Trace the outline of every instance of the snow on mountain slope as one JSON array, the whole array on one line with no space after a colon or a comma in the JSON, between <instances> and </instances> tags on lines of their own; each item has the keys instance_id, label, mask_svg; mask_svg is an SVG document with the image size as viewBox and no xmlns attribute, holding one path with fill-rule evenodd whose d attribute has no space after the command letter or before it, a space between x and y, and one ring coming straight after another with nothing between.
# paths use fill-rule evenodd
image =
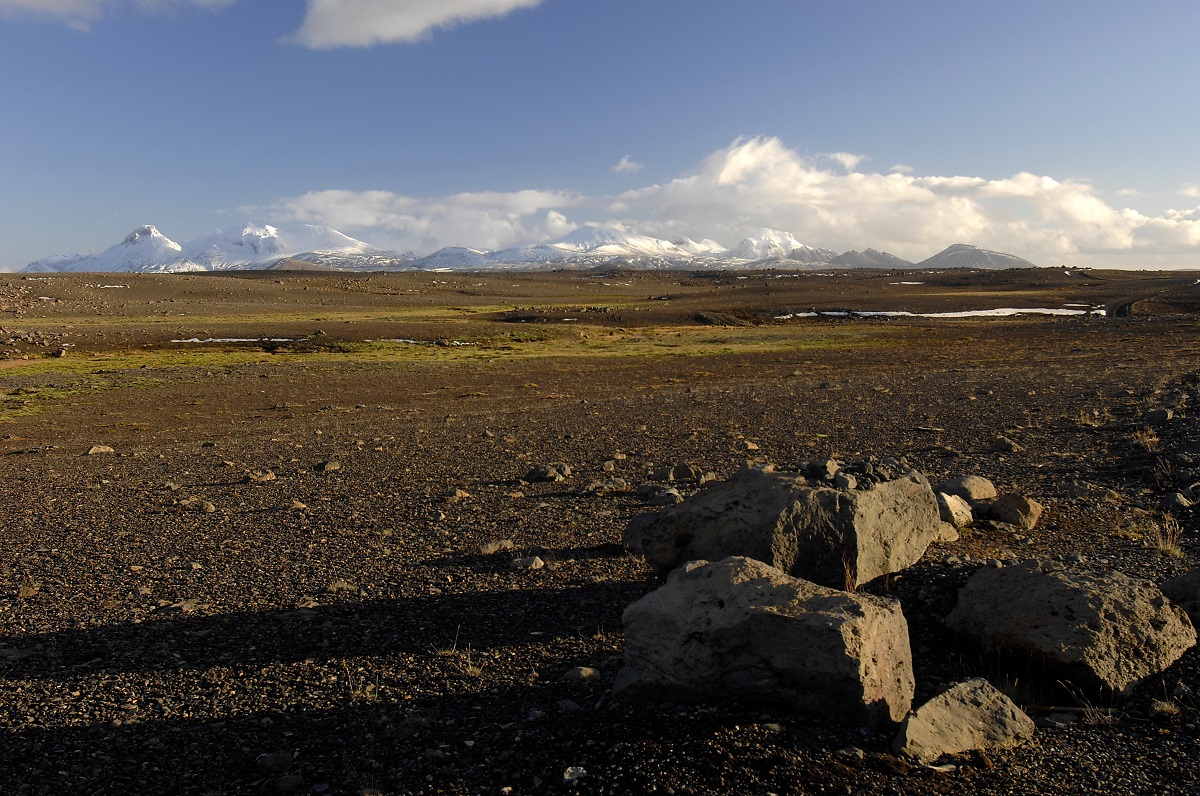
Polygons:
<instances>
[{"instance_id":1,"label":"snow on mountain slope","mask_svg":"<svg viewBox=\"0 0 1200 796\"><path fill-rule=\"evenodd\" d=\"M96 255L56 257L45 258L27 266L26 270L83 271L147 271L154 272L183 270L200 270L200 266L190 262L184 254L181 246L168 238L151 225L144 225L131 232L123 241Z\"/></svg>"},{"instance_id":2,"label":"snow on mountain slope","mask_svg":"<svg viewBox=\"0 0 1200 796\"><path fill-rule=\"evenodd\" d=\"M754 261L772 259L789 259L801 262L827 262L837 255L834 251L807 246L795 239L790 233L764 228L754 236L743 239L738 245L719 254L721 260Z\"/></svg>"},{"instance_id":3,"label":"snow on mountain slope","mask_svg":"<svg viewBox=\"0 0 1200 796\"><path fill-rule=\"evenodd\" d=\"M859 268L901 268L912 267L913 263L886 252L883 252L869 248L862 251L849 251L839 255L830 261L830 264L846 267Z\"/></svg>"},{"instance_id":4,"label":"snow on mountain slope","mask_svg":"<svg viewBox=\"0 0 1200 796\"><path fill-rule=\"evenodd\" d=\"M445 247L425 257L414 259L410 264L410 268L426 270L449 268L454 269L464 269L486 267L490 264L485 251L463 247Z\"/></svg>"},{"instance_id":5,"label":"snow on mountain slope","mask_svg":"<svg viewBox=\"0 0 1200 796\"><path fill-rule=\"evenodd\" d=\"M121 243L97 255L61 255L44 258L27 266L24 271L171 272L221 270L236 268L264 268L286 257L310 253L336 253L362 257L382 253L377 249L328 227L307 225L281 230L271 226L247 225L241 227L215 231L182 245L172 241L152 226L146 225L135 230Z\"/></svg>"},{"instance_id":6,"label":"snow on mountain slope","mask_svg":"<svg viewBox=\"0 0 1200 796\"><path fill-rule=\"evenodd\" d=\"M708 238L698 242L686 237L679 237L670 242L680 250L693 255L704 256L716 256L727 250L726 247L715 241Z\"/></svg>"},{"instance_id":7,"label":"snow on mountain slope","mask_svg":"<svg viewBox=\"0 0 1200 796\"><path fill-rule=\"evenodd\" d=\"M303 225L282 230L272 226L257 226L248 224L242 227L216 231L189 242L182 247L189 259L201 265L207 270L219 270L267 265L296 254L333 252L352 255L364 255L378 253L377 249L330 228L316 225Z\"/></svg>"}]
</instances>

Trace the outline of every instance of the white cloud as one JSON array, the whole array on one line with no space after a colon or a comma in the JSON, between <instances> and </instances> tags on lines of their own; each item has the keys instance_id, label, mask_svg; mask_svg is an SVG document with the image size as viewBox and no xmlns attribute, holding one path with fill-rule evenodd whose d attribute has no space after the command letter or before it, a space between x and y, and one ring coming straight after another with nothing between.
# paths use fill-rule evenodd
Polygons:
<instances>
[{"instance_id":1,"label":"white cloud","mask_svg":"<svg viewBox=\"0 0 1200 796\"><path fill-rule=\"evenodd\" d=\"M432 198L409 197L385 191L317 191L261 208L243 208L249 215L276 223L299 222L327 224L380 246L426 252L451 244L493 249L555 238L584 223L614 224L655 237L712 238L730 246L763 226L788 231L807 244L840 250L874 247L917 262L953 243L968 243L1016 254L1043 265L1065 263L1102 267L1197 267L1200 263L1200 207L1153 216L1107 204L1090 183L1022 172L1000 179L956 175L916 177L893 170L887 174L846 170L848 160L828 155L804 157L775 138L740 139L703 159L693 170L663 184L646 185L613 197L561 191L472 192Z\"/></svg>"},{"instance_id":2,"label":"white cloud","mask_svg":"<svg viewBox=\"0 0 1200 796\"><path fill-rule=\"evenodd\" d=\"M611 170L616 173L637 173L643 168L643 164L635 162L632 160L630 155L624 155L621 159Z\"/></svg>"},{"instance_id":3,"label":"white cloud","mask_svg":"<svg viewBox=\"0 0 1200 796\"><path fill-rule=\"evenodd\" d=\"M1180 190L1178 191L1179 195L1190 198L1200 198L1200 185L1189 184L1187 185L1181 186Z\"/></svg>"},{"instance_id":4,"label":"white cloud","mask_svg":"<svg viewBox=\"0 0 1200 796\"><path fill-rule=\"evenodd\" d=\"M22 15L58 19L78 29L87 30L91 24L102 17L109 9L123 5L134 5L145 11L156 11L182 5L193 5L210 8L216 8L232 4L238 0L0 0L0 14L12 16Z\"/></svg>"},{"instance_id":5,"label":"white cloud","mask_svg":"<svg viewBox=\"0 0 1200 796\"><path fill-rule=\"evenodd\" d=\"M364 191L325 190L312 192L265 207L244 207L239 210L251 218L265 215L274 223L307 223L327 225L381 247L426 252L453 245L497 249L528 241L556 238L577 227L561 212L578 204L578 197L562 192L527 190L506 193L492 192L463 193L429 199L406 196L386 191Z\"/></svg>"},{"instance_id":6,"label":"white cloud","mask_svg":"<svg viewBox=\"0 0 1200 796\"><path fill-rule=\"evenodd\" d=\"M305 19L293 40L305 46L317 49L341 47L363 47L386 43L419 41L435 30L448 28L464 23L504 16L516 10L533 8L544 0L309 0Z\"/></svg>"},{"instance_id":7,"label":"white cloud","mask_svg":"<svg viewBox=\"0 0 1200 796\"><path fill-rule=\"evenodd\" d=\"M889 171L905 174L912 174L915 170L913 166L902 164L896 164L890 167Z\"/></svg>"},{"instance_id":8,"label":"white cloud","mask_svg":"<svg viewBox=\"0 0 1200 796\"><path fill-rule=\"evenodd\" d=\"M854 172L861 163L868 159L866 156L844 152L838 152L825 155L828 159L838 164L847 172Z\"/></svg>"}]
</instances>

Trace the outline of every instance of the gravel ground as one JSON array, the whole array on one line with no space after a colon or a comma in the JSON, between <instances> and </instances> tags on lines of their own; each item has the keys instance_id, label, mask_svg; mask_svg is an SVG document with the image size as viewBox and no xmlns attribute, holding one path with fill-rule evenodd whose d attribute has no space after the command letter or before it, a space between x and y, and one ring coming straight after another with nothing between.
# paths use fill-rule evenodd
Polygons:
<instances>
[{"instance_id":1,"label":"gravel ground","mask_svg":"<svg viewBox=\"0 0 1200 796\"><path fill-rule=\"evenodd\" d=\"M1124 700L1061 690L1051 672L986 655L941 626L962 584L984 560L1057 556L1162 582L1196 564L1198 510L1181 513L1183 558L1160 555L1151 540L1159 497L1200 474L1200 458L1179 452L1200 437L1196 367L1200 328L1191 316L1122 319L1056 318L938 323L860 319L797 322L796 334L836 334L821 347L592 360L575 356L461 362L327 361L319 355L141 368L122 363L107 373L6 369L0 499L0 794L411 793L701 793L1192 794L1200 781L1200 653L1195 650ZM823 456L903 456L935 481L960 473L978 473L1048 506L1032 533L981 522L952 545L935 545L912 570L865 588L900 599L912 631L918 704L946 683L981 674L1012 695L1043 725L1057 712L1071 718L1014 750L956 757L940 770L913 766L889 754L894 727L854 729L760 705L615 704L607 695L622 656L621 610L656 586L648 568L619 544L628 519L650 509L633 491L663 465L688 463L727 477L749 456L786 466ZM562 461L574 469L562 483L527 483L531 466ZM583 494L585 485L616 474L631 483L628 493ZM104 349L102 325L71 329L82 349ZM1142 415L1163 405L1177 414L1151 434ZM65 322L51 318L18 331L61 335ZM1020 443L1016 454L987 452L998 433ZM574 667L595 668L594 680L572 676ZM39 412L18 411L54 392ZM513 567L537 555L541 569Z\"/></svg>"}]
</instances>

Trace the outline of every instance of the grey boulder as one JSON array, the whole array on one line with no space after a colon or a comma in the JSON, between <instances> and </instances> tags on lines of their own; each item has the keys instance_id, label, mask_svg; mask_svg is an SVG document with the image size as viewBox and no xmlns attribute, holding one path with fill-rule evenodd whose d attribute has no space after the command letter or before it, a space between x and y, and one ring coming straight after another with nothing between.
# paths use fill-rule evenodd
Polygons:
<instances>
[{"instance_id":1,"label":"grey boulder","mask_svg":"<svg viewBox=\"0 0 1200 796\"><path fill-rule=\"evenodd\" d=\"M735 700L787 706L799 712L815 714L854 724L901 720L910 708L914 687L907 623L896 600L826 588L791 576L761 562L740 556L713 563L695 560L672 572L665 585L626 608L623 617L626 638L625 665L614 683L614 695L626 700L681 701Z\"/></svg>"},{"instance_id":2,"label":"grey boulder","mask_svg":"<svg viewBox=\"0 0 1200 796\"><path fill-rule=\"evenodd\" d=\"M897 572L917 562L941 530L937 501L926 479L913 470L891 480L877 482L850 491L812 483L802 474L776 471L769 467L743 468L731 480L710 486L707 490L659 513L635 518L625 532L626 547L644 554L648 563L662 576L691 559L717 560L732 556L745 556L767 563L797 577L835 588L856 587L882 575Z\"/></svg>"},{"instance_id":3,"label":"grey boulder","mask_svg":"<svg viewBox=\"0 0 1200 796\"><path fill-rule=\"evenodd\" d=\"M1074 684L1087 687L1099 686L1121 693L1144 679L1164 670L1197 643L1196 631L1183 610L1171 604L1155 584L1114 572L1069 570L1059 563L1030 561L995 569L980 569L960 591L957 605L946 619L947 626L976 640L982 646L1006 653L1033 657L1062 668Z\"/></svg>"},{"instance_id":4,"label":"grey boulder","mask_svg":"<svg viewBox=\"0 0 1200 796\"><path fill-rule=\"evenodd\" d=\"M945 482L937 487L937 492L960 497L964 499L973 506L993 500L997 497L997 491L993 483L985 477L971 475L960 475Z\"/></svg>"},{"instance_id":5,"label":"grey boulder","mask_svg":"<svg viewBox=\"0 0 1200 796\"><path fill-rule=\"evenodd\" d=\"M984 679L976 678L956 685L926 703L905 719L893 745L893 751L926 763L931 763L943 755L1013 746L1031 737L1035 730L1034 722L1010 699Z\"/></svg>"}]
</instances>

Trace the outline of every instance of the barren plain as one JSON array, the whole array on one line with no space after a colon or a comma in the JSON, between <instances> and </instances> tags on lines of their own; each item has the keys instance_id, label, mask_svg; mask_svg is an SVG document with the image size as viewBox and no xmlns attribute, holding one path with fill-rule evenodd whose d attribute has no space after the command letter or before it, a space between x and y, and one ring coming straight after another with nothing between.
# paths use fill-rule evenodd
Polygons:
<instances>
[{"instance_id":1,"label":"barren plain","mask_svg":"<svg viewBox=\"0 0 1200 796\"><path fill-rule=\"evenodd\" d=\"M1200 440L1200 275L1047 269L997 272L659 273L616 270L543 274L353 274L278 272L160 276L115 274L5 276L0 288L0 794L444 793L775 794L1193 794L1200 782L1200 653L1197 649L1124 699L1063 691L1049 674L1000 662L942 627L960 586L986 560L1063 557L1161 582L1197 565L1200 509L1180 510L1179 558L1159 550L1160 498L1200 476L1183 451ZM960 756L935 769L890 754L895 727L853 728L760 705L612 702L607 693L622 660L622 609L657 586L647 565L621 546L624 525L649 508L635 490L664 465L692 464L726 478L749 457L791 467L813 458L903 457L932 480L977 473L1047 506L1040 524L1025 535L986 521L931 549L917 567L864 588L900 600L911 629L918 705L947 683L985 675L1042 723L1033 740L1012 750ZM1056 309L1081 314L949 318L920 315L1002 308ZM533 465L569 462L574 474L563 483L525 483ZM588 483L617 474L630 491L589 495ZM1170 407L1171 421L1151 427L1145 414ZM999 434L1017 443L1015 452L993 452ZM577 666L599 671L592 680L569 676ZM544 567L513 567L536 555Z\"/></svg>"}]
</instances>

